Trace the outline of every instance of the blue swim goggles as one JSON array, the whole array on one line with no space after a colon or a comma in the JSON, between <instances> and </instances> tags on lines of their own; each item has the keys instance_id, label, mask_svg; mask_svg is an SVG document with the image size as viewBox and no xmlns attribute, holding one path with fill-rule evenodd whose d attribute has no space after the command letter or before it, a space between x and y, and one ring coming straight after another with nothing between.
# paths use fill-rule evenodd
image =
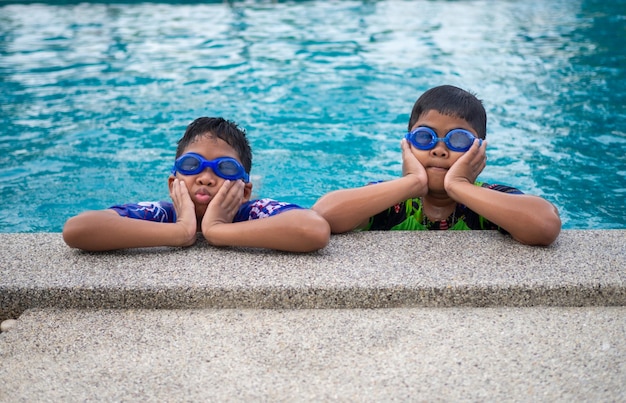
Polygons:
<instances>
[{"instance_id":1,"label":"blue swim goggles","mask_svg":"<svg viewBox=\"0 0 626 403\"><path fill-rule=\"evenodd\" d=\"M230 157L220 157L213 160L207 160L199 154L193 153L187 153L176 159L174 166L171 171L172 175L178 172L184 175L193 175L198 174L208 168L209 168L218 176L224 179L231 180L235 180L242 179L245 183L249 182L249 175L245 171L244 167L235 159Z\"/></svg>"},{"instance_id":2,"label":"blue swim goggles","mask_svg":"<svg viewBox=\"0 0 626 403\"><path fill-rule=\"evenodd\" d=\"M454 129L448 132L445 137L441 138L438 137L435 131L427 127L421 126L405 134L405 138L416 148L422 150L430 150L434 148L439 141L443 141L449 150L457 152L465 152L469 150L476 138L471 132L463 129ZM483 143L479 138L479 146Z\"/></svg>"}]
</instances>

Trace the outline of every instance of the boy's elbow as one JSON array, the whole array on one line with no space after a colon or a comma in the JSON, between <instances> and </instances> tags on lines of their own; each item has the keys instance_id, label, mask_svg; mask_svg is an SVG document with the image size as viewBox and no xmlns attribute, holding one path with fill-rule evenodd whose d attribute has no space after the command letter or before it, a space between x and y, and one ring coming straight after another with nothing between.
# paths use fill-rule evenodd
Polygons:
<instances>
[{"instance_id":1,"label":"boy's elbow","mask_svg":"<svg viewBox=\"0 0 626 403\"><path fill-rule=\"evenodd\" d=\"M62 236L65 243L70 247L90 251L97 251L104 250L99 241L100 239L99 234L108 232L103 227L107 220L118 215L107 210L101 211L87 211L68 219L64 225L62 232Z\"/></svg>"},{"instance_id":2,"label":"boy's elbow","mask_svg":"<svg viewBox=\"0 0 626 403\"><path fill-rule=\"evenodd\" d=\"M329 207L325 201L325 197L327 196L322 196L311 208L311 210L318 214L318 215L326 220L326 216L330 215Z\"/></svg>"},{"instance_id":3,"label":"boy's elbow","mask_svg":"<svg viewBox=\"0 0 626 403\"><path fill-rule=\"evenodd\" d=\"M302 252L310 252L322 249L327 246L330 240L330 226L325 219L317 214L314 214L302 228L303 237L306 241L303 244Z\"/></svg>"},{"instance_id":4,"label":"boy's elbow","mask_svg":"<svg viewBox=\"0 0 626 403\"><path fill-rule=\"evenodd\" d=\"M533 246L550 246L557 238L560 233L562 224L558 214L554 214L556 216L546 219L535 225L531 235L518 237L517 240L521 243Z\"/></svg>"},{"instance_id":5,"label":"boy's elbow","mask_svg":"<svg viewBox=\"0 0 626 403\"><path fill-rule=\"evenodd\" d=\"M308 251L314 251L325 248L328 244L330 240L330 227L328 223L324 219L320 217L320 221L321 221L311 233L310 235L311 237L309 242L310 250Z\"/></svg>"},{"instance_id":6,"label":"boy's elbow","mask_svg":"<svg viewBox=\"0 0 626 403\"><path fill-rule=\"evenodd\" d=\"M540 231L542 235L539 240L538 245L544 246L548 246L552 244L557 238L560 233L562 226L562 224L558 210L555 206L551 206L552 208L550 213L540 226Z\"/></svg>"},{"instance_id":7,"label":"boy's elbow","mask_svg":"<svg viewBox=\"0 0 626 403\"><path fill-rule=\"evenodd\" d=\"M545 224L541 230L542 236L537 244L541 246L548 246L552 244L557 238L560 233L562 224L560 218L557 216L556 218L551 220Z\"/></svg>"},{"instance_id":8,"label":"boy's elbow","mask_svg":"<svg viewBox=\"0 0 626 403\"><path fill-rule=\"evenodd\" d=\"M338 213L334 210L332 205L328 205L324 203L319 203L314 205L311 209L314 211L326 221L329 227L329 231L333 234L339 234L347 232L354 230L354 226L349 223L344 222L343 215Z\"/></svg>"},{"instance_id":9,"label":"boy's elbow","mask_svg":"<svg viewBox=\"0 0 626 403\"><path fill-rule=\"evenodd\" d=\"M76 248L81 248L81 239L84 239L84 234L83 227L80 223L80 221L77 216L68 219L63 228L62 232L62 236L64 241L69 247Z\"/></svg>"}]
</instances>

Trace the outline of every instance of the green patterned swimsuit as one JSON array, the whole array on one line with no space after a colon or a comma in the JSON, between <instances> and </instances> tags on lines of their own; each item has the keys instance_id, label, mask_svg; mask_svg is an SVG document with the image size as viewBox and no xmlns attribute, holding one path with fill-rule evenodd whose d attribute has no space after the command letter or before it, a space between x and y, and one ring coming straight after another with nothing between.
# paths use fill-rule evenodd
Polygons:
<instances>
[{"instance_id":1,"label":"green patterned swimsuit","mask_svg":"<svg viewBox=\"0 0 626 403\"><path fill-rule=\"evenodd\" d=\"M506 231L479 215L462 204L458 204L454 212L445 220L431 222L422 211L422 202L420 198L413 198L395 205L381 212L370 218L368 226L363 230L476 230L498 230L504 234ZM481 182L475 182L475 185L506 193L519 194L524 194L516 188L502 185L492 185Z\"/></svg>"}]
</instances>

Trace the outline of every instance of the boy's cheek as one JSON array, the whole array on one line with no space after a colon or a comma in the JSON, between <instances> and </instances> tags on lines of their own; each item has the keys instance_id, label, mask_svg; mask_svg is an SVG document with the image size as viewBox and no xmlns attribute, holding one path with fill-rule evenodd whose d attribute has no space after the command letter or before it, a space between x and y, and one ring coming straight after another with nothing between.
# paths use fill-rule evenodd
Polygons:
<instances>
[{"instance_id":1,"label":"boy's cheek","mask_svg":"<svg viewBox=\"0 0 626 403\"><path fill-rule=\"evenodd\" d=\"M412 150L413 155L416 159L422 166L426 166L427 161L428 159L428 155L423 155L424 151L419 151Z\"/></svg>"}]
</instances>

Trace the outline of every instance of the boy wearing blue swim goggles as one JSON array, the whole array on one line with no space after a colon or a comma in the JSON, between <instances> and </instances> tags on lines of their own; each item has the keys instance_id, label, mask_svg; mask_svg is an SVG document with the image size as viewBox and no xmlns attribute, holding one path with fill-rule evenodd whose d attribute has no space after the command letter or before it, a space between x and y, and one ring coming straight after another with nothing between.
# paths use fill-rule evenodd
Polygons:
<instances>
[{"instance_id":1,"label":"boy wearing blue swim goggles","mask_svg":"<svg viewBox=\"0 0 626 403\"><path fill-rule=\"evenodd\" d=\"M314 211L293 204L269 199L251 199L252 184L249 176L252 158L250 147L244 131L233 122L218 118L203 117L192 122L178 143L175 160L168 181L172 202L162 201L132 203L113 206L105 210L85 212L69 219L63 230L63 238L69 246L92 251L98 251L151 246L189 246L196 242L198 231L211 245L267 248L295 252L307 252L323 248L329 242L330 230L328 223Z\"/></svg>"},{"instance_id":2,"label":"boy wearing blue swim goggles","mask_svg":"<svg viewBox=\"0 0 626 403\"><path fill-rule=\"evenodd\" d=\"M454 86L446 85L429 89L414 104L406 134L401 143L403 166L403 177L357 188L333 191L320 198L312 208L328 220L333 234L356 230L497 230L510 235L521 243L532 245L550 245L560 233L561 223L557 208L543 198L523 194L517 189L503 185L490 185L476 180L486 165L486 113L481 101L472 94Z\"/></svg>"}]
</instances>

